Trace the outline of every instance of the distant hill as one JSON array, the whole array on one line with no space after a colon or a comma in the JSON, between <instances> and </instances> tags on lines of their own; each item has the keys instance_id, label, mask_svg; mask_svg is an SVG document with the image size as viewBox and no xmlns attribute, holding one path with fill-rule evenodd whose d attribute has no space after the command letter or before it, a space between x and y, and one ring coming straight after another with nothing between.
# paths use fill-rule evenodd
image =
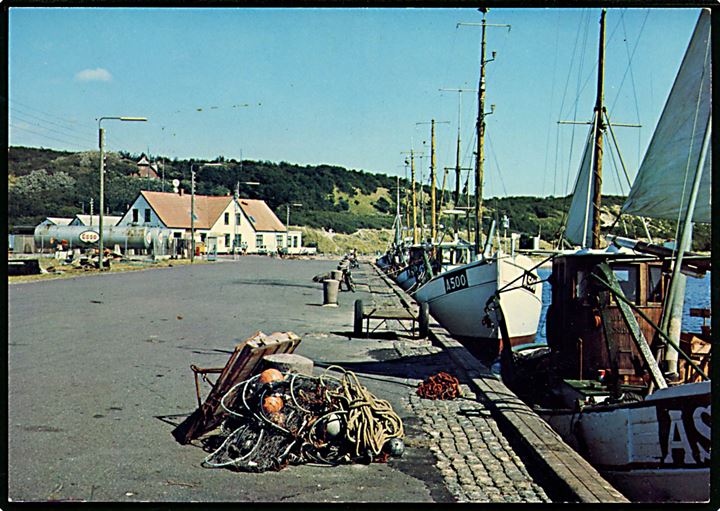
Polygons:
<instances>
[{"instance_id":1,"label":"distant hill","mask_svg":"<svg viewBox=\"0 0 720 511\"><path fill-rule=\"evenodd\" d=\"M257 186L239 184L241 197L258 198L266 201L282 221L286 221L288 204L302 204L290 207L290 224L347 234L363 229L386 229L391 227L396 210L395 197L396 177L327 165L304 166L283 162L237 160L218 157L216 161L223 163L223 167L204 167L196 173L196 194L225 195L233 192L237 183L260 182ZM42 148L10 147L8 153L8 226L37 224L48 216L70 216L89 211L91 197L97 212L99 197L99 151L73 153ZM141 189L171 191L171 180L178 179L183 190L190 191L190 168L196 161L151 157L158 165L164 181L133 177L140 154L106 153L106 184L105 202L110 214L124 214ZM498 220L505 214L509 217L511 231L538 235L549 241L557 239L569 202L566 198L505 197L485 199L484 228L486 232L493 217ZM636 237L645 236L639 219L628 218L617 223L612 233ZM603 197L603 224L608 227L614 222L623 197ZM660 238L674 238L674 230L669 222L652 221L650 225L651 235ZM696 228L696 250L709 250L710 236L707 225ZM401 210L405 207L404 180L401 180ZM440 223L452 225L452 219L440 216ZM429 187L425 187L425 199L429 198ZM465 230L465 221L461 218L461 228ZM425 214L429 218L429 205Z\"/></svg>"}]
</instances>

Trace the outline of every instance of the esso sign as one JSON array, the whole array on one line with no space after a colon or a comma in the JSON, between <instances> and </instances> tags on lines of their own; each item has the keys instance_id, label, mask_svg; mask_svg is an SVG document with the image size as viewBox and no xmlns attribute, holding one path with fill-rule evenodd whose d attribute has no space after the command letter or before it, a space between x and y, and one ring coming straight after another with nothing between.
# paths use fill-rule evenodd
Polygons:
<instances>
[{"instance_id":1,"label":"esso sign","mask_svg":"<svg viewBox=\"0 0 720 511\"><path fill-rule=\"evenodd\" d=\"M99 241L99 233L89 230L81 233L78 236L81 241L85 243L94 243Z\"/></svg>"}]
</instances>

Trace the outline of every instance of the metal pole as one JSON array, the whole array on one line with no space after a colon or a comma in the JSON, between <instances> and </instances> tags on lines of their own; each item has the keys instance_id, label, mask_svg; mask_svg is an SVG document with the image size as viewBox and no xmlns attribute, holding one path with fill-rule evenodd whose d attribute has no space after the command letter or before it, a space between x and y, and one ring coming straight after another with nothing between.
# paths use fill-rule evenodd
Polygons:
<instances>
[{"instance_id":1,"label":"metal pole","mask_svg":"<svg viewBox=\"0 0 720 511\"><path fill-rule=\"evenodd\" d=\"M103 270L104 235L103 231L105 210L104 205L104 130L101 126L102 120L137 121L144 122L148 120L143 117L124 117L111 116L109 117L100 117L98 120L99 142L100 156L100 182L99 225L99 271Z\"/></svg>"},{"instance_id":2,"label":"metal pole","mask_svg":"<svg viewBox=\"0 0 720 511\"><path fill-rule=\"evenodd\" d=\"M235 217L233 221L234 223L234 237L232 245L233 247L233 260L236 260L238 256L237 257L238 233L237 235L238 225L237 221L238 219L238 212L237 212L239 196L239 182L237 182L236 185L234 197L234 213Z\"/></svg>"},{"instance_id":3,"label":"metal pole","mask_svg":"<svg viewBox=\"0 0 720 511\"><path fill-rule=\"evenodd\" d=\"M675 343L679 344L682 319L684 298L685 276L681 274L681 269L685 251L690 250L690 245L694 211L707 155L711 139L711 114L708 114L707 124L702 147L689 198L679 241L676 247L677 253L673 267L669 290L666 299L666 305L662 320L661 327ZM677 372L678 356L677 351L669 346L665 353L665 358L668 364L668 371L672 373Z\"/></svg>"},{"instance_id":4,"label":"metal pole","mask_svg":"<svg viewBox=\"0 0 720 511\"><path fill-rule=\"evenodd\" d=\"M194 219L195 187L195 174L193 164L191 164L191 263L194 263L195 251L195 238Z\"/></svg>"},{"instance_id":5,"label":"metal pole","mask_svg":"<svg viewBox=\"0 0 720 511\"><path fill-rule=\"evenodd\" d=\"M103 224L104 222L104 129L100 125L102 119L98 120L99 132L99 140L100 162L100 177L99 200L99 249L99 269L101 272L103 268L104 250Z\"/></svg>"}]
</instances>

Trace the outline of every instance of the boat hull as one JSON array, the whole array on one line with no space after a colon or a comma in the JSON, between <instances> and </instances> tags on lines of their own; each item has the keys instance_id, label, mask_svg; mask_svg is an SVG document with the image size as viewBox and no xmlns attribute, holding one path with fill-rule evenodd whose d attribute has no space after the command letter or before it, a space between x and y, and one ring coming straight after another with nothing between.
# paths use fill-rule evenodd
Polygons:
<instances>
[{"instance_id":1,"label":"boat hull","mask_svg":"<svg viewBox=\"0 0 720 511\"><path fill-rule=\"evenodd\" d=\"M412 274L409 267L398 273L395 278L396 282L400 288L406 291L415 285L416 281L416 277Z\"/></svg>"},{"instance_id":2,"label":"boat hull","mask_svg":"<svg viewBox=\"0 0 720 511\"><path fill-rule=\"evenodd\" d=\"M586 407L581 411L556 411L542 410L538 412L567 443L573 447L620 491L633 501L642 502L680 501L689 502L708 501L710 493L710 446L711 412L710 381L704 381L659 390L643 401L615 405Z\"/></svg>"},{"instance_id":3,"label":"boat hull","mask_svg":"<svg viewBox=\"0 0 720 511\"><path fill-rule=\"evenodd\" d=\"M507 288L499 294L500 302L505 318L511 343L514 345L533 341L537 330L542 304L542 288L536 273L530 273L530 277L522 278L511 284L516 279L527 273L527 268L532 268L532 260L523 256L502 256L496 259L489 259L468 264L436 276L417 290L413 296L419 302L427 302L432 316L452 335L461 339L483 341L489 340L497 342L500 337L499 328L494 324L490 325L484 324L485 308L490 298L500 289Z\"/></svg>"}]
</instances>

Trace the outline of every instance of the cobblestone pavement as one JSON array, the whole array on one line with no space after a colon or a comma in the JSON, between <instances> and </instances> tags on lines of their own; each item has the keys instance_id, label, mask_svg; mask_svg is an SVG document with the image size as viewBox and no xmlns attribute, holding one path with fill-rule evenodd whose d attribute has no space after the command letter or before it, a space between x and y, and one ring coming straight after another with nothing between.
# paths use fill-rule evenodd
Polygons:
<instances>
[{"instance_id":1,"label":"cobblestone pavement","mask_svg":"<svg viewBox=\"0 0 720 511\"><path fill-rule=\"evenodd\" d=\"M408 405L422 422L422 428L429 438L429 446L436 459L436 466L442 474L446 487L459 502L511 502L546 503L551 501L543 489L534 480L497 425L489 410L479 401L468 385L461 385L463 398L444 401L423 399L412 392L408 398ZM403 356L437 355L443 350L435 346L424 344L413 347L412 342L396 342L396 350ZM447 367L453 367L449 357Z\"/></svg>"}]
</instances>

